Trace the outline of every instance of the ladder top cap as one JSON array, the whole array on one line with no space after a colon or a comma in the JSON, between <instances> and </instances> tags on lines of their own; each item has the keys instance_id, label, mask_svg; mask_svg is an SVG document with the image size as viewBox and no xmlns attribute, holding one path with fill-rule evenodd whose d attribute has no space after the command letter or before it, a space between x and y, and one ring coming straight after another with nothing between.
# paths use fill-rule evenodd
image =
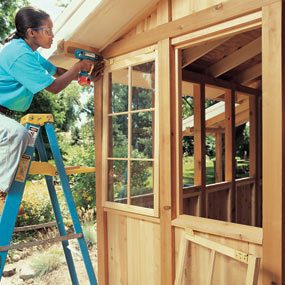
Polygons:
<instances>
[{"instance_id":1,"label":"ladder top cap","mask_svg":"<svg viewBox=\"0 0 285 285\"><path fill-rule=\"evenodd\" d=\"M31 124L39 125L41 126L45 124L46 123L50 122L54 122L54 120L52 114L28 114L21 118L21 124L24 125L28 123Z\"/></svg>"}]
</instances>

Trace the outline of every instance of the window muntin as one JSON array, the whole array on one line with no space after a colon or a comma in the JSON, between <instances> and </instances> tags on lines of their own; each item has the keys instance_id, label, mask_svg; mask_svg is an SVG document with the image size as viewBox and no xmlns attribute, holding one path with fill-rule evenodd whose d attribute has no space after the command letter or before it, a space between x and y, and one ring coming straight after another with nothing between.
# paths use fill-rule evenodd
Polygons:
<instances>
[{"instance_id":1,"label":"window muntin","mask_svg":"<svg viewBox=\"0 0 285 285\"><path fill-rule=\"evenodd\" d=\"M157 163L155 157L155 133L156 99L155 80L156 76L155 71L155 59L116 70L109 72L109 88L108 119L108 158L107 156L108 166L107 201L117 204L125 204L128 206L134 206L143 208L154 209L156 199L155 192L157 187L155 182L156 176Z\"/></svg>"}]
</instances>

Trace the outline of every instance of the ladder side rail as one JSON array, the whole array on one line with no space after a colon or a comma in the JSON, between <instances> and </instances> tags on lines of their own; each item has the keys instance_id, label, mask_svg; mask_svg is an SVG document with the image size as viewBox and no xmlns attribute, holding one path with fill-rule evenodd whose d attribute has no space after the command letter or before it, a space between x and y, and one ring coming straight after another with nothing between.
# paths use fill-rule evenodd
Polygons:
<instances>
[{"instance_id":1,"label":"ladder side rail","mask_svg":"<svg viewBox=\"0 0 285 285\"><path fill-rule=\"evenodd\" d=\"M53 178L51 176L45 175L45 178L50 198L56 221L56 222L60 236L65 236L67 235L64 224L63 218L61 213L60 206L57 196L55 187L53 182ZM71 252L69 248L68 249L69 244L68 240L62 240L62 246L67 263L69 270L70 275L72 282L73 285L75 285L79 284L78 278L76 273L76 269L73 260ZM44 146L44 142L42 137L42 133L40 132L37 139L36 144L36 148L38 151L39 157L42 162L48 162L48 156L46 150Z\"/></svg>"},{"instance_id":2,"label":"ladder side rail","mask_svg":"<svg viewBox=\"0 0 285 285\"><path fill-rule=\"evenodd\" d=\"M21 177L20 181L14 180L9 190L3 210L0 219L0 246L9 246L11 241L19 210L23 195L27 177L31 163L35 148L35 145L28 145L22 157L26 157L25 162L27 163L22 164L23 160L20 161L16 175L17 175L18 171L22 165L24 166L22 170ZM8 251L0 252L0 282L3 273ZM28 124L26 126L27 130L31 127L39 127Z\"/></svg>"},{"instance_id":3,"label":"ladder side rail","mask_svg":"<svg viewBox=\"0 0 285 285\"><path fill-rule=\"evenodd\" d=\"M45 127L52 152L56 165L66 200L73 224L74 229L76 233L83 233L81 225L76 210L76 206L73 199L70 186L68 177L66 173L61 154L59 149L57 140L54 129L52 124L46 122ZM90 257L88 252L88 248L83 234L83 237L78 239L79 246L82 254L83 260L85 265L89 280L91 285L97 285L97 281L96 278Z\"/></svg>"}]
</instances>

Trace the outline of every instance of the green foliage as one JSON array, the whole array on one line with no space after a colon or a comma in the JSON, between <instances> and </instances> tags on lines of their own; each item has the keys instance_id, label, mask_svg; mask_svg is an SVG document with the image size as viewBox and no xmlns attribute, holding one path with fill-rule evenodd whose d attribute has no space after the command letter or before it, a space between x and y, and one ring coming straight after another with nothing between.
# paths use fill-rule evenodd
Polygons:
<instances>
[{"instance_id":1,"label":"green foliage","mask_svg":"<svg viewBox=\"0 0 285 285\"><path fill-rule=\"evenodd\" d=\"M74 140L68 141L66 138L60 141L60 146L65 152L64 157L65 165L76 166L88 166L93 167L95 164L94 141L93 132L94 128L93 119L88 121L83 125L82 125L78 134L80 138L79 143L74 144ZM82 207L86 209L90 207L92 208L95 207L96 202L95 195L95 187L96 183L95 177L95 173L85 173L83 174L69 175L70 182L72 186L72 191L75 202L77 206Z\"/></svg>"},{"instance_id":2,"label":"green foliage","mask_svg":"<svg viewBox=\"0 0 285 285\"><path fill-rule=\"evenodd\" d=\"M75 144L79 145L81 142L81 140L80 129L76 126L72 128L71 131L71 136L72 142L71 140L71 145L77 145Z\"/></svg>"},{"instance_id":3,"label":"green foliage","mask_svg":"<svg viewBox=\"0 0 285 285\"><path fill-rule=\"evenodd\" d=\"M92 248L93 246L97 244L97 236L96 229L94 223L90 223L84 223L82 226L83 232L88 248Z\"/></svg>"},{"instance_id":4,"label":"green foliage","mask_svg":"<svg viewBox=\"0 0 285 285\"><path fill-rule=\"evenodd\" d=\"M116 113L123 112L128 110L128 87L127 85L119 84L112 84L112 112Z\"/></svg>"},{"instance_id":5,"label":"green foliage","mask_svg":"<svg viewBox=\"0 0 285 285\"><path fill-rule=\"evenodd\" d=\"M248 124L244 124L242 125L237 127L235 136L236 138L236 155L243 158L244 157L248 157L249 155L249 142L250 138L249 131L249 126Z\"/></svg>"},{"instance_id":6,"label":"green foliage","mask_svg":"<svg viewBox=\"0 0 285 285\"><path fill-rule=\"evenodd\" d=\"M71 175L69 178L72 185L72 191L73 195L76 205L86 208L91 207L95 207L96 202L95 195L96 191L95 190L96 183L95 178L95 173L86 173L84 174ZM83 145L78 146L74 146L70 149L69 154L67 160L67 165L77 165L94 166L94 146L88 145L89 146Z\"/></svg>"},{"instance_id":7,"label":"green foliage","mask_svg":"<svg viewBox=\"0 0 285 285\"><path fill-rule=\"evenodd\" d=\"M79 101L80 95L80 88L77 83L72 83L66 88L58 94L53 94L45 90L35 95L33 99L32 103L30 107L26 112L22 113L18 113L15 115L15 119L18 120L26 114L33 113L51 113L54 118L54 124L55 128L59 130L64 132L69 131L71 126L75 123L79 115L80 111L81 105Z\"/></svg>"},{"instance_id":8,"label":"green foliage","mask_svg":"<svg viewBox=\"0 0 285 285\"><path fill-rule=\"evenodd\" d=\"M15 1L11 0L0 0L0 40L1 42L15 29L14 18L17 10L22 7L27 5L29 2L26 0L19 0Z\"/></svg>"},{"instance_id":9,"label":"green foliage","mask_svg":"<svg viewBox=\"0 0 285 285\"><path fill-rule=\"evenodd\" d=\"M131 164L132 173L131 174L131 195L134 196L145 194L154 192L153 191L153 183L152 174L153 170L152 166L152 162L140 161L133 161Z\"/></svg>"},{"instance_id":10,"label":"green foliage","mask_svg":"<svg viewBox=\"0 0 285 285\"><path fill-rule=\"evenodd\" d=\"M32 182L28 181L27 184L22 203L25 210L25 215L19 216L17 222L17 226L23 226L47 222L54 220L52 213L52 208L45 183L42 179L42 181L38 181Z\"/></svg>"},{"instance_id":11,"label":"green foliage","mask_svg":"<svg viewBox=\"0 0 285 285\"><path fill-rule=\"evenodd\" d=\"M210 158L214 158L215 156L215 137L211 136L206 136L205 140L206 148L206 155L210 157Z\"/></svg>"},{"instance_id":12,"label":"green foliage","mask_svg":"<svg viewBox=\"0 0 285 285\"><path fill-rule=\"evenodd\" d=\"M194 102L193 97L187 96L183 96L182 99L183 99L182 102L182 117L183 119L188 118L188 117L193 115L194 111Z\"/></svg>"}]
</instances>

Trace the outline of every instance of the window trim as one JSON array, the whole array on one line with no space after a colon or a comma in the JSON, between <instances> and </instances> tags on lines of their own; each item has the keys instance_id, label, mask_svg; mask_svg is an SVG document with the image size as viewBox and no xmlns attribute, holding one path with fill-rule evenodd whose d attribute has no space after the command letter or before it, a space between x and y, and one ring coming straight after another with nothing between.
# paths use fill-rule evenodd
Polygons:
<instances>
[{"instance_id":1,"label":"window trim","mask_svg":"<svg viewBox=\"0 0 285 285\"><path fill-rule=\"evenodd\" d=\"M103 202L102 200L103 207L155 217L159 217L159 140L159 113L158 70L158 55L157 46L155 45L126 55L113 58L107 62L103 80L103 115L102 148L102 190L103 194L102 196ZM108 162L111 160L116 160L119 158L113 158L108 156L109 140L109 118L113 116L109 111L111 82L110 81L110 73L119 69L128 68L130 73L131 67L144 63L154 61L155 63L155 108L139 110L130 110L130 107L126 112L116 113L113 115L124 114L128 115L135 113L149 111L154 112L154 127L153 134L154 142L153 146L154 150L153 158L146 160L149 161L153 161L153 190L154 200L153 209L127 204L122 204L110 201L108 201ZM134 161L138 159L132 159L128 154L129 157L122 159L126 161ZM129 88L129 105L130 103L131 88ZM131 79L129 75L129 86L131 83ZM130 180L130 175L128 175L128 184ZM127 194L128 198L130 193Z\"/></svg>"}]
</instances>

